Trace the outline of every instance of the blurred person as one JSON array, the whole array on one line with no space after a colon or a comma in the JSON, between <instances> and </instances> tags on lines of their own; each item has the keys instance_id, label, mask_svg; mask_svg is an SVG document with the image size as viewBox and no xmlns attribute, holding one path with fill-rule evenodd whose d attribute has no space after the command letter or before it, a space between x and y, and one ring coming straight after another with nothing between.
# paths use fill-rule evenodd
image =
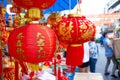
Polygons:
<instances>
[{"instance_id":1,"label":"blurred person","mask_svg":"<svg viewBox=\"0 0 120 80\"><path fill-rule=\"evenodd\" d=\"M104 38L103 33L100 38L100 42L101 46L103 46L103 42Z\"/></svg>"},{"instance_id":2,"label":"blurred person","mask_svg":"<svg viewBox=\"0 0 120 80\"><path fill-rule=\"evenodd\" d=\"M95 41L95 38L93 38L89 43L89 49L90 57L89 61L90 65L90 72L91 72L95 73L97 60L98 58L98 49L97 45Z\"/></svg>"},{"instance_id":3,"label":"blurred person","mask_svg":"<svg viewBox=\"0 0 120 80\"><path fill-rule=\"evenodd\" d=\"M112 75L111 76L115 78L117 78L116 74L115 76L116 64L115 59L113 51L112 44L111 40L109 39L109 35L108 32L104 33L103 37L104 36L105 37L103 41L104 46L105 50L105 55L107 59L107 62L105 68L105 75L109 75L110 73L108 71L109 66L112 59L113 64L112 73Z\"/></svg>"},{"instance_id":4,"label":"blurred person","mask_svg":"<svg viewBox=\"0 0 120 80\"><path fill-rule=\"evenodd\" d=\"M120 38L120 29L118 29L116 33L116 37L119 38Z\"/></svg>"},{"instance_id":5,"label":"blurred person","mask_svg":"<svg viewBox=\"0 0 120 80\"><path fill-rule=\"evenodd\" d=\"M89 62L89 46L88 42L85 42L84 45L84 53L83 64L79 66L78 67L80 72L86 72L87 73L88 72Z\"/></svg>"}]
</instances>

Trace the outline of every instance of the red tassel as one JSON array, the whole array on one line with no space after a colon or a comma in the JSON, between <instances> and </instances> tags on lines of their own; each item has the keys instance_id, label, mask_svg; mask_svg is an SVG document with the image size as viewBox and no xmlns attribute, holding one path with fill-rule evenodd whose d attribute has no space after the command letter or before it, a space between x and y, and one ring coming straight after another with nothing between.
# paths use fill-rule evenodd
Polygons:
<instances>
[{"instance_id":1,"label":"red tassel","mask_svg":"<svg viewBox=\"0 0 120 80\"><path fill-rule=\"evenodd\" d=\"M84 49L83 44L79 44L81 45L69 45L67 48L66 61L67 66L68 65L75 66L81 65L83 62L84 53Z\"/></svg>"},{"instance_id":2,"label":"red tassel","mask_svg":"<svg viewBox=\"0 0 120 80\"><path fill-rule=\"evenodd\" d=\"M54 57L54 74L56 77L56 57Z\"/></svg>"},{"instance_id":3,"label":"red tassel","mask_svg":"<svg viewBox=\"0 0 120 80\"><path fill-rule=\"evenodd\" d=\"M30 79L28 80L34 80L32 79L35 73L33 72L31 72L30 75Z\"/></svg>"},{"instance_id":4,"label":"red tassel","mask_svg":"<svg viewBox=\"0 0 120 80\"><path fill-rule=\"evenodd\" d=\"M0 77L2 74L2 50L0 50Z\"/></svg>"},{"instance_id":5,"label":"red tassel","mask_svg":"<svg viewBox=\"0 0 120 80\"><path fill-rule=\"evenodd\" d=\"M71 72L73 72L74 74L76 67L77 66L71 66Z\"/></svg>"},{"instance_id":6,"label":"red tassel","mask_svg":"<svg viewBox=\"0 0 120 80\"><path fill-rule=\"evenodd\" d=\"M28 69L26 64L24 63L26 62L19 61L19 63L22 68L22 74L26 73L27 75L28 73Z\"/></svg>"},{"instance_id":7,"label":"red tassel","mask_svg":"<svg viewBox=\"0 0 120 80\"><path fill-rule=\"evenodd\" d=\"M61 74L60 65L58 68L58 80L61 80Z\"/></svg>"},{"instance_id":8,"label":"red tassel","mask_svg":"<svg viewBox=\"0 0 120 80\"><path fill-rule=\"evenodd\" d=\"M19 74L18 70L19 72L18 61L15 61L15 80L19 80L19 77L18 74L19 76L18 72Z\"/></svg>"}]
</instances>

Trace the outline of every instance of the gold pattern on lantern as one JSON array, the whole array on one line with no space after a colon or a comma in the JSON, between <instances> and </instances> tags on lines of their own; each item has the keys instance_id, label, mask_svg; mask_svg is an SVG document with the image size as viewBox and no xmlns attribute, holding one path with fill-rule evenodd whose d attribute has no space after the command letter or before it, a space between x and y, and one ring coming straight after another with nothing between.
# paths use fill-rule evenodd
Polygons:
<instances>
[{"instance_id":1,"label":"gold pattern on lantern","mask_svg":"<svg viewBox=\"0 0 120 80\"><path fill-rule=\"evenodd\" d=\"M74 33L74 30L70 31L73 33Z\"/></svg>"},{"instance_id":2,"label":"gold pattern on lantern","mask_svg":"<svg viewBox=\"0 0 120 80\"><path fill-rule=\"evenodd\" d=\"M81 25L79 27L82 29L87 29L87 25L86 27L85 23L81 23Z\"/></svg>"},{"instance_id":3,"label":"gold pattern on lantern","mask_svg":"<svg viewBox=\"0 0 120 80\"><path fill-rule=\"evenodd\" d=\"M73 25L72 24L74 23L70 21L69 25L66 29L66 23L64 23L60 24L59 31L60 29L59 33L60 31L61 36L65 37L61 39L66 40L70 40L71 38L71 33L70 32L72 31Z\"/></svg>"},{"instance_id":4,"label":"gold pattern on lantern","mask_svg":"<svg viewBox=\"0 0 120 80\"><path fill-rule=\"evenodd\" d=\"M44 46L45 44L45 43L44 39L40 39L37 41L37 45L40 46Z\"/></svg>"},{"instance_id":5,"label":"gold pattern on lantern","mask_svg":"<svg viewBox=\"0 0 120 80\"><path fill-rule=\"evenodd\" d=\"M94 25L92 24L88 24L89 27L92 27Z\"/></svg>"},{"instance_id":6,"label":"gold pattern on lantern","mask_svg":"<svg viewBox=\"0 0 120 80\"><path fill-rule=\"evenodd\" d=\"M81 37L84 39L88 39L92 36L93 30L94 29L90 30L87 30Z\"/></svg>"},{"instance_id":7,"label":"gold pattern on lantern","mask_svg":"<svg viewBox=\"0 0 120 80\"><path fill-rule=\"evenodd\" d=\"M62 29L66 29L65 26L66 28L66 23L61 23L59 29L61 31L59 31L61 35L64 35L64 32L66 32Z\"/></svg>"},{"instance_id":8,"label":"gold pattern on lantern","mask_svg":"<svg viewBox=\"0 0 120 80\"><path fill-rule=\"evenodd\" d=\"M83 31L86 32L86 30Z\"/></svg>"},{"instance_id":9,"label":"gold pattern on lantern","mask_svg":"<svg viewBox=\"0 0 120 80\"><path fill-rule=\"evenodd\" d=\"M44 49L45 48L40 47L38 51L38 54L37 59L44 58L45 58L46 54L46 53Z\"/></svg>"},{"instance_id":10,"label":"gold pattern on lantern","mask_svg":"<svg viewBox=\"0 0 120 80\"><path fill-rule=\"evenodd\" d=\"M23 34L24 33L20 33L17 35L17 39L22 39L24 37Z\"/></svg>"},{"instance_id":11,"label":"gold pattern on lantern","mask_svg":"<svg viewBox=\"0 0 120 80\"><path fill-rule=\"evenodd\" d=\"M39 54L41 52L45 50L41 47L40 47L38 51Z\"/></svg>"},{"instance_id":12,"label":"gold pattern on lantern","mask_svg":"<svg viewBox=\"0 0 120 80\"><path fill-rule=\"evenodd\" d=\"M37 38L40 38L41 34L39 31L37 34Z\"/></svg>"},{"instance_id":13,"label":"gold pattern on lantern","mask_svg":"<svg viewBox=\"0 0 120 80\"><path fill-rule=\"evenodd\" d=\"M16 46L21 47L22 45L22 44L21 40L17 40L17 42Z\"/></svg>"},{"instance_id":14,"label":"gold pattern on lantern","mask_svg":"<svg viewBox=\"0 0 120 80\"><path fill-rule=\"evenodd\" d=\"M18 54L18 58L21 59L25 59L25 56L23 54L24 50L21 48L17 48L17 51L16 51Z\"/></svg>"},{"instance_id":15,"label":"gold pattern on lantern","mask_svg":"<svg viewBox=\"0 0 120 80\"><path fill-rule=\"evenodd\" d=\"M15 51L19 54L21 54L25 51L21 48L17 48L16 50L18 51Z\"/></svg>"},{"instance_id":16,"label":"gold pattern on lantern","mask_svg":"<svg viewBox=\"0 0 120 80\"><path fill-rule=\"evenodd\" d=\"M82 30L79 31L82 32Z\"/></svg>"},{"instance_id":17,"label":"gold pattern on lantern","mask_svg":"<svg viewBox=\"0 0 120 80\"><path fill-rule=\"evenodd\" d=\"M49 3L50 2L45 2L47 3L43 3L42 6L41 4L42 8L44 8L48 7Z\"/></svg>"}]
</instances>

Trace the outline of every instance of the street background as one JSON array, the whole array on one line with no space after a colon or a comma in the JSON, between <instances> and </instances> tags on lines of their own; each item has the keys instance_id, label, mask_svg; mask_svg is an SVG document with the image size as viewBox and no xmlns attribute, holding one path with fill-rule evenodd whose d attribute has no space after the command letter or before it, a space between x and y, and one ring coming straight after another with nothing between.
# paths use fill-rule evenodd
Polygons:
<instances>
[{"instance_id":1,"label":"street background","mask_svg":"<svg viewBox=\"0 0 120 80\"><path fill-rule=\"evenodd\" d=\"M120 80L120 76L119 78L115 78L111 77L111 74L107 76L104 75L104 70L106 62L105 52L104 47L99 44L98 43L99 52L99 56L96 67L96 73L102 73L104 80ZM112 61L109 67L109 70L107 70L111 73L112 72L112 68L113 64ZM118 73L117 75L118 71L119 70L116 70L116 74L118 77Z\"/></svg>"}]
</instances>

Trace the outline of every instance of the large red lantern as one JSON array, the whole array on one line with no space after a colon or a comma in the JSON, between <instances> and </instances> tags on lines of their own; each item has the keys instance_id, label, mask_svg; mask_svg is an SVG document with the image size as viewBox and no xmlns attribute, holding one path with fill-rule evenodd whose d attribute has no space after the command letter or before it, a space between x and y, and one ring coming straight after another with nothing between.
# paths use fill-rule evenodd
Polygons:
<instances>
[{"instance_id":1,"label":"large red lantern","mask_svg":"<svg viewBox=\"0 0 120 80\"><path fill-rule=\"evenodd\" d=\"M83 43L88 41L94 37L95 36L95 32L96 32L94 24L90 21L88 20L83 16L75 15L71 14L68 16L69 17L62 20L55 26L53 28L57 35L59 40L63 42L68 44L67 53L67 58L66 62L67 61L66 63L69 65L73 65L75 66L77 65L81 65L82 63L83 58L84 54L84 52Z\"/></svg>"},{"instance_id":2,"label":"large red lantern","mask_svg":"<svg viewBox=\"0 0 120 80\"><path fill-rule=\"evenodd\" d=\"M46 9L53 5L56 1L57 0L13 0L18 6L23 7L29 9L29 8L33 8Z\"/></svg>"},{"instance_id":3,"label":"large red lantern","mask_svg":"<svg viewBox=\"0 0 120 80\"><path fill-rule=\"evenodd\" d=\"M11 32L11 33L8 39L8 48L10 55L19 60L22 61L33 63L37 63L45 61L48 61L52 59L54 55L54 53L56 49L56 36L53 30L48 27L38 24L33 23L35 24L30 23L25 26L18 28L17 28Z\"/></svg>"}]
</instances>

